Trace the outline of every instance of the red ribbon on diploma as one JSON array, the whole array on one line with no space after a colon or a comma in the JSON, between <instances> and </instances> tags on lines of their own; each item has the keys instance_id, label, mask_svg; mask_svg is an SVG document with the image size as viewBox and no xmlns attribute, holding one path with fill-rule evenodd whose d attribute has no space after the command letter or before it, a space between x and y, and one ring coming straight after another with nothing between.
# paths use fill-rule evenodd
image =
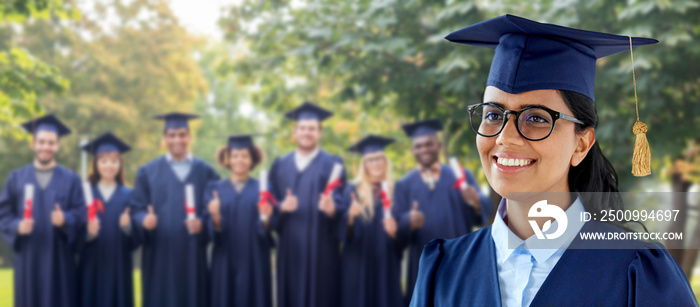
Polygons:
<instances>
[{"instance_id":1,"label":"red ribbon on diploma","mask_svg":"<svg viewBox=\"0 0 700 307\"><path fill-rule=\"evenodd\" d=\"M193 207L188 206L187 201L185 201L185 208L186 214L190 214L190 213L194 214L195 212L195 208Z\"/></svg>"},{"instance_id":2,"label":"red ribbon on diploma","mask_svg":"<svg viewBox=\"0 0 700 307\"><path fill-rule=\"evenodd\" d=\"M332 191L337 187L343 186L339 178L337 178L328 184L324 192L325 197L326 196L329 196Z\"/></svg>"},{"instance_id":3,"label":"red ribbon on diploma","mask_svg":"<svg viewBox=\"0 0 700 307\"><path fill-rule=\"evenodd\" d=\"M462 183L466 182L466 178L465 174L462 174L462 176L458 178L456 182L454 183L453 188L458 188L460 187Z\"/></svg>"},{"instance_id":4,"label":"red ribbon on diploma","mask_svg":"<svg viewBox=\"0 0 700 307\"><path fill-rule=\"evenodd\" d=\"M263 206L269 203L273 204L273 205L277 206L278 204L275 200L271 193L268 191L261 191L260 193L260 197L259 206Z\"/></svg>"},{"instance_id":5,"label":"red ribbon on diploma","mask_svg":"<svg viewBox=\"0 0 700 307\"><path fill-rule=\"evenodd\" d=\"M92 203L88 206L88 219L91 221L95 219L97 214L97 211L102 212L104 212L104 207L102 202L98 199L93 199Z\"/></svg>"},{"instance_id":6,"label":"red ribbon on diploma","mask_svg":"<svg viewBox=\"0 0 700 307\"><path fill-rule=\"evenodd\" d=\"M386 192L387 191L382 190L380 195L381 197L382 202L384 210L389 210L391 203L391 202Z\"/></svg>"},{"instance_id":7,"label":"red ribbon on diploma","mask_svg":"<svg viewBox=\"0 0 700 307\"><path fill-rule=\"evenodd\" d=\"M33 200L30 199L26 200L24 212L24 219L31 219L32 215L32 201Z\"/></svg>"}]
</instances>

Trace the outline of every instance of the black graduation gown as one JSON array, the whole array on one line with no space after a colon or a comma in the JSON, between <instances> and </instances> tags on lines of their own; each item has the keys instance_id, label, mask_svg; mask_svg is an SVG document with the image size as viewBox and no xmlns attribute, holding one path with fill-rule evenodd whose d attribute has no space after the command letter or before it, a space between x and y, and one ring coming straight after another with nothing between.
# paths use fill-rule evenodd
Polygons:
<instances>
[{"instance_id":1,"label":"black graduation gown","mask_svg":"<svg viewBox=\"0 0 700 307\"><path fill-rule=\"evenodd\" d=\"M424 245L434 238L454 238L471 232L473 227L481 224L487 220L492 208L491 201L481 192L472 175L467 169L465 171L469 185L475 187L480 196L481 208L481 215L477 215L471 206L464 201L458 188L454 186L456 179L450 167L442 164L439 178L432 191L428 187L422 178L418 170L413 170L397 182L394 189L394 205L393 216L397 218L398 228L397 236L399 243L409 248L408 261L408 275L405 304L409 303L418 271L418 264ZM410 231L409 213L415 200L419 203L419 210L423 212L425 219L424 226L414 231Z\"/></svg>"},{"instance_id":2,"label":"black graduation gown","mask_svg":"<svg viewBox=\"0 0 700 307\"><path fill-rule=\"evenodd\" d=\"M210 183L205 193L205 205L212 199L213 191L217 191L220 200L221 222L221 231L216 231L208 213L207 220L210 239L213 243L213 248L211 268L211 306L222 307L227 306L272 307L271 256L271 248L275 245L270 231L265 229L259 215L258 205L259 199L259 184L257 180L250 178L240 193L236 191L229 178Z\"/></svg>"},{"instance_id":3,"label":"black graduation gown","mask_svg":"<svg viewBox=\"0 0 700 307\"><path fill-rule=\"evenodd\" d=\"M697 302L687 279L677 263L660 244L632 240L609 242L625 249L588 249L594 244L577 236L547 277L532 301L532 306L696 306ZM411 306L501 306L495 249L490 226L459 238L450 240L437 239L426 245L420 261L420 268ZM584 225L581 232L621 232L619 228L599 222L591 221Z\"/></svg>"},{"instance_id":4,"label":"black graduation gown","mask_svg":"<svg viewBox=\"0 0 700 307\"><path fill-rule=\"evenodd\" d=\"M353 227L348 227L348 213L346 209L340 224L340 235L343 239L342 260L342 306L351 307L356 306L404 306L400 280L401 276L400 266L402 250L396 241L388 236L383 226L384 214L381 199L374 197L374 214L370 221L357 215ZM350 207L352 201L350 193L355 193L355 185L349 185L345 190L343 201L345 209Z\"/></svg>"},{"instance_id":5,"label":"black graduation gown","mask_svg":"<svg viewBox=\"0 0 700 307\"><path fill-rule=\"evenodd\" d=\"M191 169L184 181L180 181L164 155L141 167L138 171L130 203L133 227L143 236L142 261L142 275L143 307L172 306L207 306L210 293L208 286L209 282L206 251L208 240L207 230L203 226L202 233L190 235L185 224L186 214L184 205L185 199L185 184L194 184L194 190L196 215L201 218L207 206L203 202L204 191L208 182L220 178L213 168L198 158L193 157ZM151 231L147 231L141 226L149 204L153 206L157 219L157 227Z\"/></svg>"},{"instance_id":6,"label":"black graduation gown","mask_svg":"<svg viewBox=\"0 0 700 307\"><path fill-rule=\"evenodd\" d=\"M100 222L100 230L96 238L90 241L86 241L87 230L83 229L82 244L79 256L78 274L79 278L79 306L110 307L129 307L134 306L133 289L133 281L132 252L138 247L139 241L133 228L129 235L125 234L119 224L120 218L128 204L132 189L119 184L109 200L105 201L99 190L94 186L92 187L93 195L104 204L104 212L98 212L97 216Z\"/></svg>"},{"instance_id":7,"label":"black graduation gown","mask_svg":"<svg viewBox=\"0 0 700 307\"><path fill-rule=\"evenodd\" d=\"M77 289L75 255L77 240L86 218L86 212L81 180L77 174L59 165L55 167L50 181L44 189L40 188L36 178L34 165L29 165L11 172L0 195L0 232L14 252L14 296L15 306L43 306L72 307L77 304ZM32 233L27 236L18 236L17 227L23 217L24 207L24 184L34 184L33 209L34 226ZM61 229L52 226L51 214L57 202L62 209L65 217L65 226Z\"/></svg>"},{"instance_id":8,"label":"black graduation gown","mask_svg":"<svg viewBox=\"0 0 700 307\"><path fill-rule=\"evenodd\" d=\"M323 192L331 174L334 163L342 163L340 158L329 154L321 150L304 171L300 172L295 165L294 158L295 153L291 153L274 161L269 172L270 190L274 197L283 202L288 187L298 199L298 207L295 212L280 214L271 220L271 224L278 234L277 267L278 303L280 307L301 306L307 307L337 306L340 301L340 255L337 225L343 214L338 202L342 195L342 187L338 187L333 191L334 203L337 209L332 219L318 209L319 195ZM345 171L340 178L343 185L345 184Z\"/></svg>"}]
</instances>

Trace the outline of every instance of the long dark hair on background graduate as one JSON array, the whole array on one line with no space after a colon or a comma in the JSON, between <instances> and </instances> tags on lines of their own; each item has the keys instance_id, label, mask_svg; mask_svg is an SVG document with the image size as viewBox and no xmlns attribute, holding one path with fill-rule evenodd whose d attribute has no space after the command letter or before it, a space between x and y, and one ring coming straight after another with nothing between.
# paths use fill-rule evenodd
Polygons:
<instances>
[{"instance_id":1,"label":"long dark hair on background graduate","mask_svg":"<svg viewBox=\"0 0 700 307\"><path fill-rule=\"evenodd\" d=\"M618 188L618 177L614 168L602 152L596 141L580 164L570 169L568 176L569 191L574 192L580 192L582 202L587 212L594 213L599 213L604 210L622 210L624 206ZM576 124L576 133L582 133L589 128L596 128L598 120L594 101L581 93L565 90L560 90L563 100L576 118L584 122L584 124ZM626 229L625 222L609 222L619 227Z\"/></svg>"}]
</instances>

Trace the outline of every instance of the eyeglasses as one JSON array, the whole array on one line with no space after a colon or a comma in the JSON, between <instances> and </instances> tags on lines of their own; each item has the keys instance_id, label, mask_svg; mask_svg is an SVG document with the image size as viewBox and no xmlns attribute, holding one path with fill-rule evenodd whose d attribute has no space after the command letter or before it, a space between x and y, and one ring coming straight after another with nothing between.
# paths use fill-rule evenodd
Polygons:
<instances>
[{"instance_id":1,"label":"eyeglasses","mask_svg":"<svg viewBox=\"0 0 700 307\"><path fill-rule=\"evenodd\" d=\"M496 104L492 103L482 103L468 106L470 117L471 128L479 135L486 137L492 137L498 135L504 128L507 123L509 114L515 114L516 129L522 137L531 141L539 141L548 137L552 132L554 128L556 120L563 119L579 124L585 124L581 121L571 116L544 107L536 106L525 107L519 111L507 110Z\"/></svg>"}]
</instances>

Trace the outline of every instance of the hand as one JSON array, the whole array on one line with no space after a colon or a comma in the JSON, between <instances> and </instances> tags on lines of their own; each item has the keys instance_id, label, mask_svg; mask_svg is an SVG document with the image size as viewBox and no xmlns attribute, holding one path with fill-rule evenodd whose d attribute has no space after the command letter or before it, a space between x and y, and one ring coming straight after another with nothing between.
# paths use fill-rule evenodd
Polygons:
<instances>
[{"instance_id":1,"label":"hand","mask_svg":"<svg viewBox=\"0 0 700 307\"><path fill-rule=\"evenodd\" d=\"M322 193L320 196L319 207L319 209L325 213L328 217L332 218L334 215L335 211L335 207L333 203L333 201L330 196L327 196Z\"/></svg>"},{"instance_id":2,"label":"hand","mask_svg":"<svg viewBox=\"0 0 700 307\"><path fill-rule=\"evenodd\" d=\"M412 209L410 211L409 216L410 226L411 230L413 230L423 227L425 220L424 214L418 209L418 202L414 201Z\"/></svg>"},{"instance_id":3,"label":"hand","mask_svg":"<svg viewBox=\"0 0 700 307\"><path fill-rule=\"evenodd\" d=\"M208 210L210 214L212 217L216 217L220 216L220 201L218 195L218 193L215 189L213 192L213 199L209 202L208 206Z\"/></svg>"},{"instance_id":4,"label":"hand","mask_svg":"<svg viewBox=\"0 0 700 307\"><path fill-rule=\"evenodd\" d=\"M461 194L465 202L472 206L474 210L478 213L480 213L481 208L480 203L480 198L478 193L474 187L470 186L465 189L461 190Z\"/></svg>"},{"instance_id":5,"label":"hand","mask_svg":"<svg viewBox=\"0 0 700 307\"><path fill-rule=\"evenodd\" d=\"M280 207L281 212L285 213L289 213L293 212L297 210L298 202L297 197L293 195L290 189L287 189L286 197L281 205L281 209Z\"/></svg>"},{"instance_id":6,"label":"hand","mask_svg":"<svg viewBox=\"0 0 700 307\"><path fill-rule=\"evenodd\" d=\"M192 234L198 234L201 232L202 228L202 224L200 219L196 218L192 218L190 219L186 219L185 222L187 228L189 233Z\"/></svg>"},{"instance_id":7,"label":"hand","mask_svg":"<svg viewBox=\"0 0 700 307\"><path fill-rule=\"evenodd\" d=\"M143 228L150 231L151 230L155 229L157 225L157 217L154 212L152 205L148 205L148 213L145 217L142 224L143 224Z\"/></svg>"},{"instance_id":8,"label":"hand","mask_svg":"<svg viewBox=\"0 0 700 307\"><path fill-rule=\"evenodd\" d=\"M120 216L119 223L120 227L123 228L129 227L129 226L131 222L130 213L130 209L128 206Z\"/></svg>"},{"instance_id":9,"label":"hand","mask_svg":"<svg viewBox=\"0 0 700 307\"><path fill-rule=\"evenodd\" d=\"M34 220L30 218L31 219L22 219L18 225L18 229L17 230L20 235L28 235L32 232L34 223Z\"/></svg>"},{"instance_id":10,"label":"hand","mask_svg":"<svg viewBox=\"0 0 700 307\"><path fill-rule=\"evenodd\" d=\"M360 214L361 214L362 210L363 210L362 206L358 201L356 196L355 193L351 193L352 202L351 203L348 213L348 221L351 226L354 222L354 218Z\"/></svg>"},{"instance_id":11,"label":"hand","mask_svg":"<svg viewBox=\"0 0 700 307\"><path fill-rule=\"evenodd\" d=\"M397 224L395 219L393 218L384 218L382 224L383 222L384 229L387 234L391 239L395 239L396 238L397 228Z\"/></svg>"},{"instance_id":12,"label":"hand","mask_svg":"<svg viewBox=\"0 0 700 307\"><path fill-rule=\"evenodd\" d=\"M64 226L65 222L65 217L63 212L59 204L55 204L55 208L53 212L52 210L51 216L52 224L56 227L60 227Z\"/></svg>"},{"instance_id":13,"label":"hand","mask_svg":"<svg viewBox=\"0 0 700 307\"><path fill-rule=\"evenodd\" d=\"M265 202L265 203L259 206L259 214L265 216L269 217L272 215L273 211L272 205L267 202Z\"/></svg>"},{"instance_id":14,"label":"hand","mask_svg":"<svg viewBox=\"0 0 700 307\"><path fill-rule=\"evenodd\" d=\"M96 218L88 222L87 227L88 233L91 237L95 237L98 235L100 228L100 223L98 218Z\"/></svg>"}]
</instances>

